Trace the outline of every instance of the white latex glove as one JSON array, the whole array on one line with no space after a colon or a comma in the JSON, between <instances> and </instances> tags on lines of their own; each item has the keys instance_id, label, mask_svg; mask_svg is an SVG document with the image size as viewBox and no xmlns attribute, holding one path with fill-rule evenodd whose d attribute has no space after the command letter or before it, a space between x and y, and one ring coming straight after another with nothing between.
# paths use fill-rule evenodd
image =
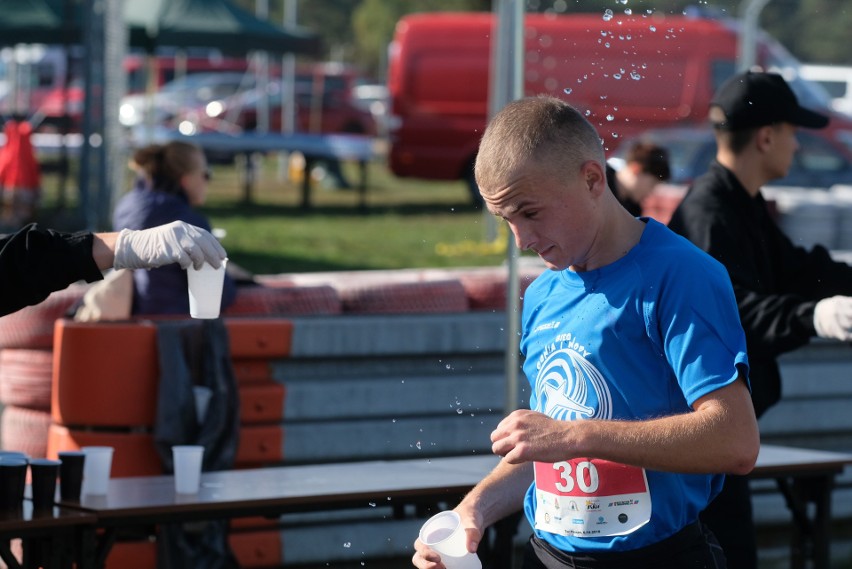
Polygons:
<instances>
[{"instance_id":1,"label":"white latex glove","mask_svg":"<svg viewBox=\"0 0 852 569\"><path fill-rule=\"evenodd\" d=\"M852 340L852 297L844 296L836 296L820 300L816 305L814 315L814 326L819 337L837 339L843 341Z\"/></svg>"},{"instance_id":2,"label":"white latex glove","mask_svg":"<svg viewBox=\"0 0 852 569\"><path fill-rule=\"evenodd\" d=\"M224 249L215 237L207 231L182 221L177 221L145 230L123 229L116 239L114 269L123 269L153 268L175 263L186 269L191 265L198 269L206 262L215 268L219 267L227 255Z\"/></svg>"}]
</instances>

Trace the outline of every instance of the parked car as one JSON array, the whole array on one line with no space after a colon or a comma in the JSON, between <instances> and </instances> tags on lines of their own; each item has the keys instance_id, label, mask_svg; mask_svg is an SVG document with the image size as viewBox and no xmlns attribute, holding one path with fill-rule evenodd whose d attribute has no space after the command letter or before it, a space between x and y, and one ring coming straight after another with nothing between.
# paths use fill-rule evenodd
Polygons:
<instances>
[{"instance_id":1,"label":"parked car","mask_svg":"<svg viewBox=\"0 0 852 569\"><path fill-rule=\"evenodd\" d=\"M119 113L119 120L123 126L133 127L150 120L152 124L162 124L186 109L194 108L212 101L230 96L255 83L253 76L240 72L202 72L190 74L166 83L156 93L149 95L142 93L131 94L122 98ZM148 113L153 111L154 116L149 118Z\"/></svg>"},{"instance_id":2,"label":"parked car","mask_svg":"<svg viewBox=\"0 0 852 569\"><path fill-rule=\"evenodd\" d=\"M796 132L800 148L795 155L790 171L786 177L772 182L773 186L828 188L836 184L852 184L852 156L844 146L820 135L818 131L801 129ZM716 145L712 130L708 127L674 127L648 130L637 137L623 142L615 151L610 160L616 163L623 160L628 148L638 139L647 140L668 149L672 176L670 183L680 185L688 185L698 176L705 172L716 153Z\"/></svg>"},{"instance_id":3,"label":"parked car","mask_svg":"<svg viewBox=\"0 0 852 569\"><path fill-rule=\"evenodd\" d=\"M296 118L295 130L300 132L321 133L346 133L376 135L375 121L372 112L358 105L353 96L357 76L345 67L325 64L297 72L294 85ZM280 131L282 124L282 83L278 78L268 81L265 90L254 85L229 97L213 100L202 106L187 111L174 118L171 124L185 134L193 134L206 131L230 132L251 131L257 129L259 122L259 110L264 102L269 113L268 129L273 132Z\"/></svg>"}]
</instances>

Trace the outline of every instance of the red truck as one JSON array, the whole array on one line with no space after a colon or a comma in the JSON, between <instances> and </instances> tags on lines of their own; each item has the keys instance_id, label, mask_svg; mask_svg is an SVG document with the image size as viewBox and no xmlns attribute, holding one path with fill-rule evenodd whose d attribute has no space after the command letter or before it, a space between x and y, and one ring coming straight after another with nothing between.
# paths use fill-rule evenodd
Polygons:
<instances>
[{"instance_id":1,"label":"red truck","mask_svg":"<svg viewBox=\"0 0 852 569\"><path fill-rule=\"evenodd\" d=\"M686 16L662 16L644 11L632 14L526 14L524 32L525 52L523 57L526 95L545 93L561 97L586 113L601 134L610 153L622 140L650 128L705 122L710 98L721 82L736 71L738 33L732 21ZM472 166L480 138L487 121L489 70L493 16L489 13L446 13L411 14L399 20L389 51L388 84L390 100L390 138L389 167L396 176L467 181L475 200L479 196L472 178ZM784 73L803 105L831 113L828 96L820 87L797 77L798 62L767 34L759 33L757 60L766 69L777 69ZM833 113L832 124L824 134L840 141L852 142L852 118Z\"/></svg>"}]
</instances>

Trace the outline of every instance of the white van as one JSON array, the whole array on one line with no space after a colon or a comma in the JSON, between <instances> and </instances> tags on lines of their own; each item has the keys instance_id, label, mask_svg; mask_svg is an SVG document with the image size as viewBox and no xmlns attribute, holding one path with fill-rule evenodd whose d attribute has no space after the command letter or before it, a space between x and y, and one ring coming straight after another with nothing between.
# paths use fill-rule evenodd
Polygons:
<instances>
[{"instance_id":1,"label":"white van","mask_svg":"<svg viewBox=\"0 0 852 569\"><path fill-rule=\"evenodd\" d=\"M852 66L823 65L811 64L801 64L800 73L804 79L818 83L825 89L831 98L833 109L852 116Z\"/></svg>"}]
</instances>

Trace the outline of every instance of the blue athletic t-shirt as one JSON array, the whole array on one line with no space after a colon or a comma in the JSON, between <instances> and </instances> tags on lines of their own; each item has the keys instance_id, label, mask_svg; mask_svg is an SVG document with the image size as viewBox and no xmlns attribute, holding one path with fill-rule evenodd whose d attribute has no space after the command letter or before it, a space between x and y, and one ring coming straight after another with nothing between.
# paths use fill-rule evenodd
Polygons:
<instances>
[{"instance_id":1,"label":"blue athletic t-shirt","mask_svg":"<svg viewBox=\"0 0 852 569\"><path fill-rule=\"evenodd\" d=\"M524 372L531 385L530 408L561 420L641 420L690 412L695 400L736 380L739 366L747 377L748 367L745 341L729 276L721 264L653 219L642 219L647 223L639 243L624 257L607 266L587 272L547 271L530 284L524 296L521 350L525 357ZM538 537L567 552L626 551L655 543L670 536L692 522L721 488L723 475L690 475L644 470L646 493L610 492L621 495L617 500L598 495L586 500L569 479L575 496L567 496L546 515L550 523L572 527L565 532L535 530ZM526 494L525 511L535 529L537 503L548 504L549 494L537 494L535 482ZM584 469L591 463L575 464L580 487L598 482ZM647 522L637 527L629 527L643 507ZM633 481L642 484L642 469L628 469L634 471Z\"/></svg>"}]
</instances>

